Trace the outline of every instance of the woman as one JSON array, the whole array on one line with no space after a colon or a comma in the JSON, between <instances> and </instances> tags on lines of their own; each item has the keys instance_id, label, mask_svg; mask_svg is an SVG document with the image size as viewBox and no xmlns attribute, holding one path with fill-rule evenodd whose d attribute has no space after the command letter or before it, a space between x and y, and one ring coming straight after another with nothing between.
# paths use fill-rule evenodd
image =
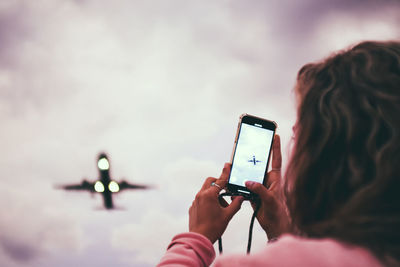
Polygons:
<instances>
[{"instance_id":1,"label":"woman","mask_svg":"<svg viewBox=\"0 0 400 267\"><path fill-rule=\"evenodd\" d=\"M216 266L400 266L400 42L363 42L348 50L336 54L320 62L306 65L299 71L295 89L298 101L297 123L294 128L294 149L282 184L280 173L281 162L280 139L276 135L273 146L272 169L265 185L249 182L245 185L261 198L261 207L256 217L270 239L277 239L266 246L261 252L250 255L223 255L215 261ZM216 256L212 244L222 235L229 221L240 208L243 199L237 196L228 207L222 207L218 201L219 186L212 186L213 181L222 187L226 185L230 167L227 163L219 179L208 178L197 195L189 211L189 232L175 236L158 266L209 266Z\"/></svg>"}]
</instances>

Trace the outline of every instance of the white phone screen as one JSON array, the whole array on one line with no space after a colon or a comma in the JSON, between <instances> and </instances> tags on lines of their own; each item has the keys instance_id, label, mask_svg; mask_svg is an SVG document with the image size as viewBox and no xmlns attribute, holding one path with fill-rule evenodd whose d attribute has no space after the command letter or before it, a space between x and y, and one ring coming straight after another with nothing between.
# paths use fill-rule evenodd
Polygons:
<instances>
[{"instance_id":1,"label":"white phone screen","mask_svg":"<svg viewBox=\"0 0 400 267\"><path fill-rule=\"evenodd\" d=\"M245 182L249 180L262 183L264 179L264 175L266 171L271 145L273 139L274 131L256 126L242 123L234 156L232 162L232 168L230 176L229 183L245 187Z\"/></svg>"}]
</instances>

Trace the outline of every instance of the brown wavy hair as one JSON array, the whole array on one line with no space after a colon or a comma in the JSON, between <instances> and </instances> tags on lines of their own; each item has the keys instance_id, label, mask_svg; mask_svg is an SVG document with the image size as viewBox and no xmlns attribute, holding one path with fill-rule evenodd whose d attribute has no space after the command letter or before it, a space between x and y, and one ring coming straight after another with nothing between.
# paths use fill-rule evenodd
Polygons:
<instances>
[{"instance_id":1,"label":"brown wavy hair","mask_svg":"<svg viewBox=\"0 0 400 267\"><path fill-rule=\"evenodd\" d=\"M388 265L400 264L400 41L388 42L363 42L345 51L339 52L320 62L306 65L299 70L296 89L300 100L295 131L294 149L287 169L285 183L285 195L294 231L300 235L316 238L330 237L349 244L358 245L369 249L384 263Z\"/></svg>"}]
</instances>

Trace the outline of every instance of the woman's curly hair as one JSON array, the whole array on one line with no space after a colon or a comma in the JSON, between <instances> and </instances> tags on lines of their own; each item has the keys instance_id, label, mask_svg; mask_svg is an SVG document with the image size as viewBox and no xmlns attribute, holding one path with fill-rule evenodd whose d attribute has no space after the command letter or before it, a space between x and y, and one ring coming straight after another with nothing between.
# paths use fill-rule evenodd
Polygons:
<instances>
[{"instance_id":1,"label":"woman's curly hair","mask_svg":"<svg viewBox=\"0 0 400 267\"><path fill-rule=\"evenodd\" d=\"M346 243L366 247L385 263L389 265L400 262L400 42L368 42L359 44L348 50L337 53L321 62L306 65L298 72L297 91L300 101L295 132L295 146L286 174L285 189L286 201L294 229L298 234L313 238L331 237Z\"/></svg>"}]
</instances>

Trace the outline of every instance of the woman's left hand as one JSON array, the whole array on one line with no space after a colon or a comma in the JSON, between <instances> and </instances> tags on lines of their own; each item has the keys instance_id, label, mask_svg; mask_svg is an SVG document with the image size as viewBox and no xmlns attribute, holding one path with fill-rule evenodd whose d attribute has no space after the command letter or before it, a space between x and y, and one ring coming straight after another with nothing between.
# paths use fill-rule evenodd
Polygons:
<instances>
[{"instance_id":1,"label":"woman's left hand","mask_svg":"<svg viewBox=\"0 0 400 267\"><path fill-rule=\"evenodd\" d=\"M221 237L231 219L240 208L243 201L243 197L235 197L229 206L225 201L221 204L218 197L220 192L227 184L231 166L229 163L226 163L219 179L211 177L207 178L192 204L189 210L189 231L198 233L203 235L209 239L213 243L220 237ZM213 182L220 186L212 186Z\"/></svg>"}]
</instances>

